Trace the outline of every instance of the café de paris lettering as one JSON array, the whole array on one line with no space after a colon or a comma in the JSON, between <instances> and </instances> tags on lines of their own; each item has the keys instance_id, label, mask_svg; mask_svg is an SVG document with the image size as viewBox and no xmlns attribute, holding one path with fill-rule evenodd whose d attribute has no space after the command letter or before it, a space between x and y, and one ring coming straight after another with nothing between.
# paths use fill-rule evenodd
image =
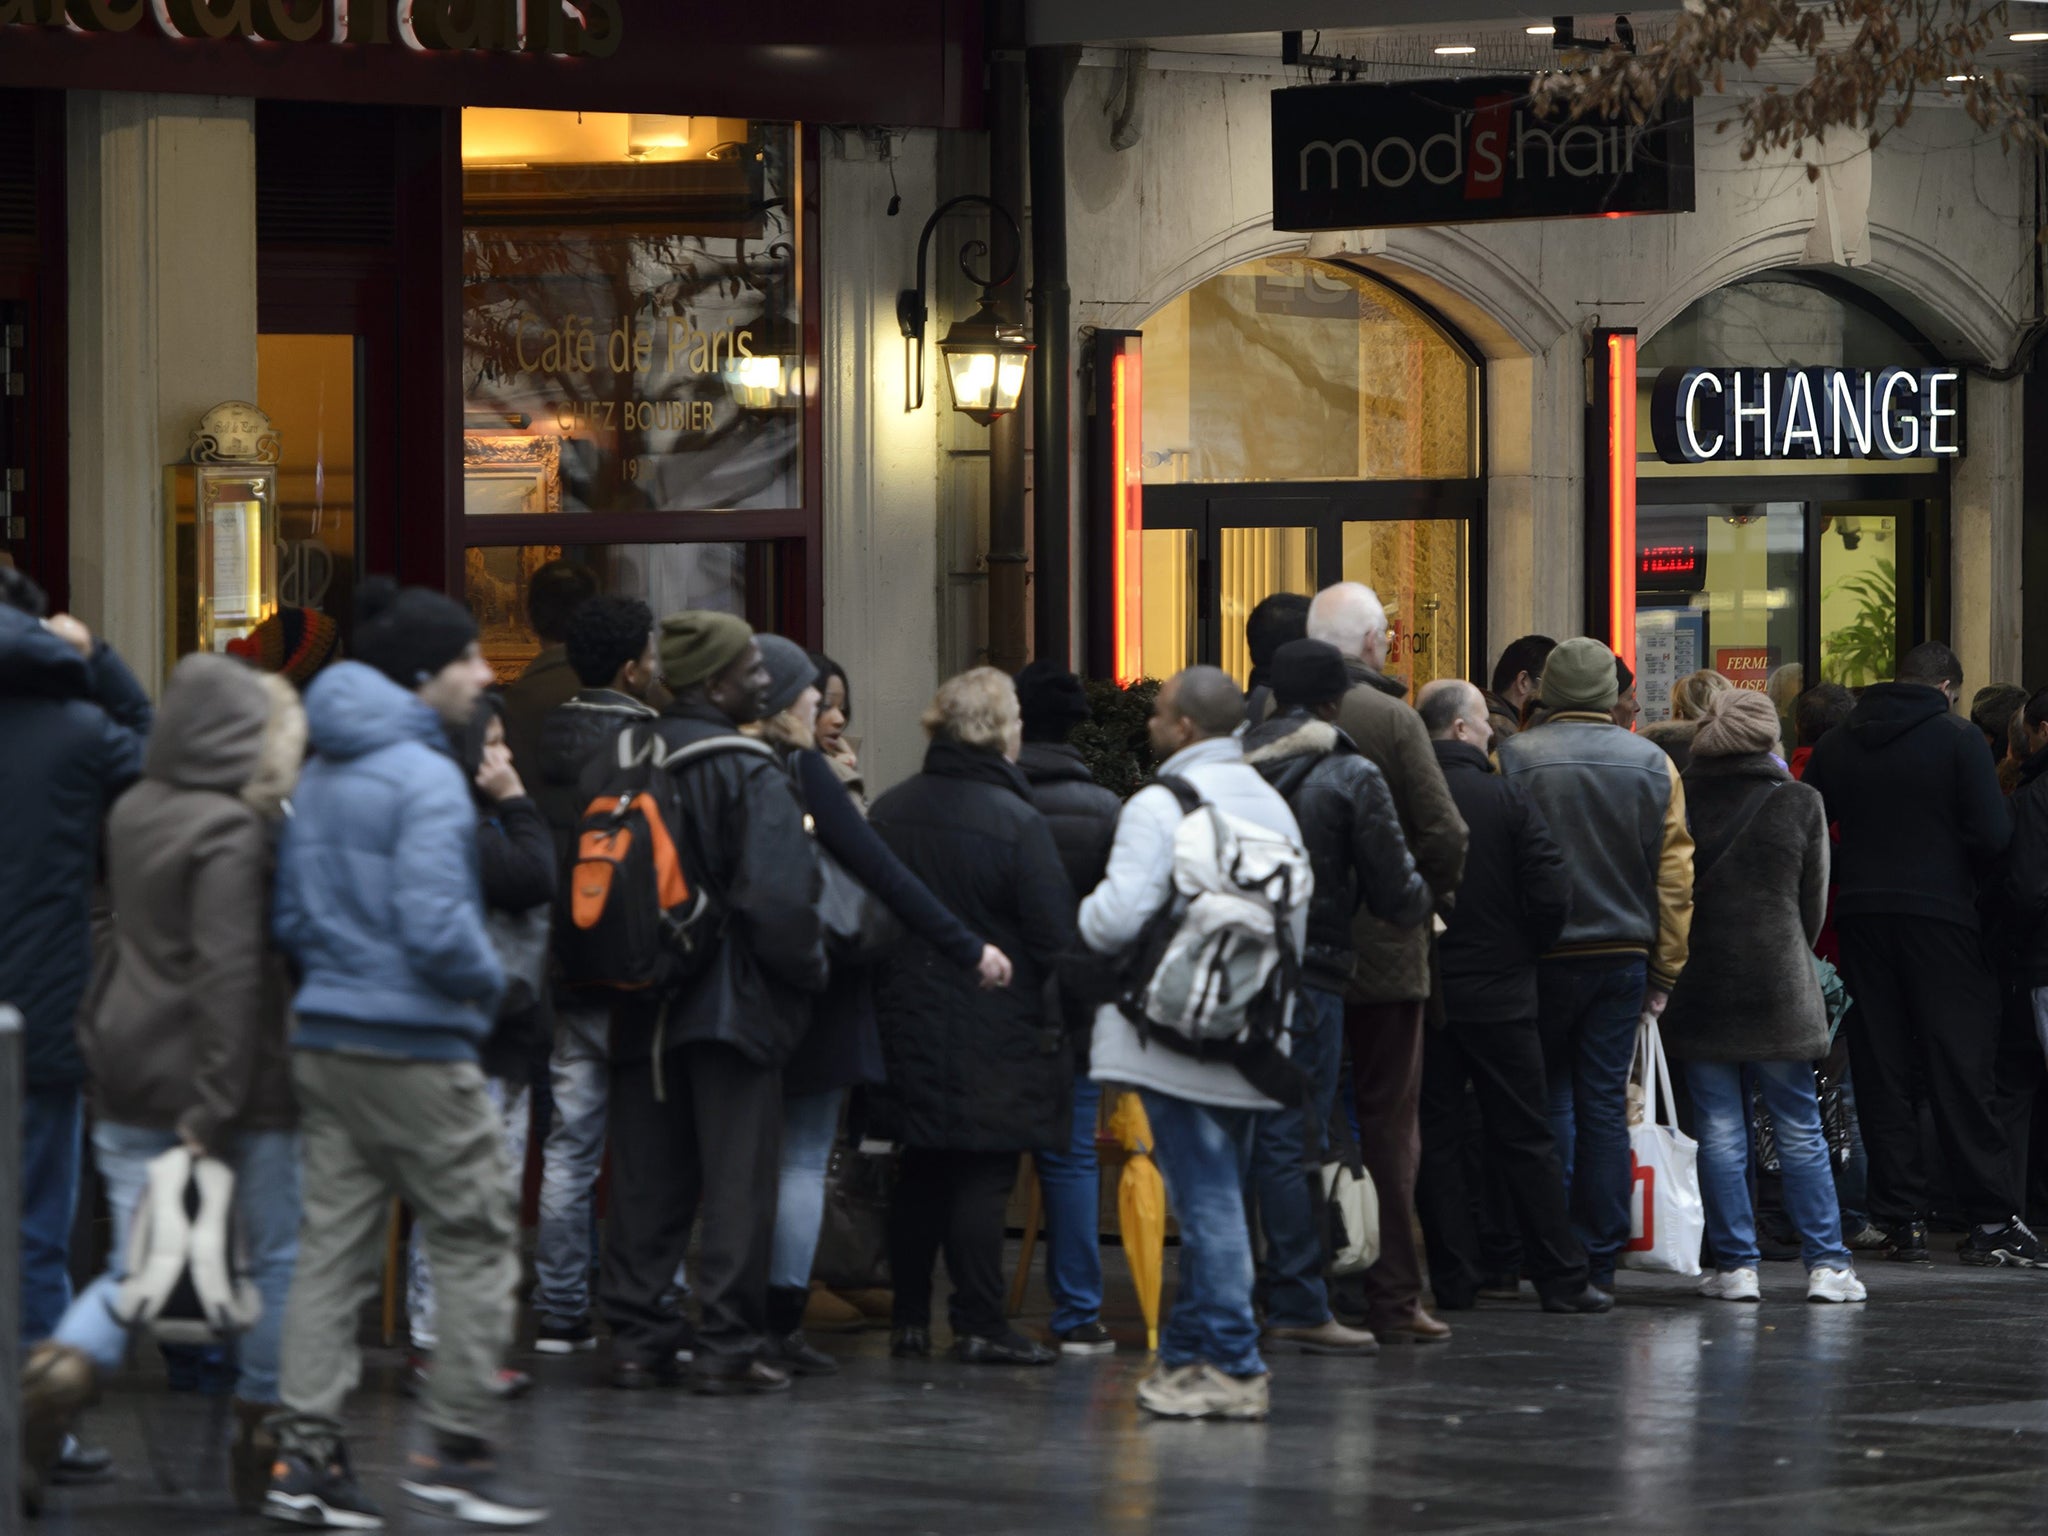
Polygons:
<instances>
[{"instance_id":1,"label":"caf\u00e9 de paris lettering","mask_svg":"<svg viewBox=\"0 0 2048 1536\"><path fill-rule=\"evenodd\" d=\"M276 43L330 43L402 47L425 52L486 51L607 59L618 50L624 24L619 0L457 0L0 0L0 24L114 34L142 31L178 39L205 41L245 38Z\"/></svg>"},{"instance_id":2,"label":"caf\u00e9 de paris lettering","mask_svg":"<svg viewBox=\"0 0 2048 1536\"><path fill-rule=\"evenodd\" d=\"M1866 370L1828 366L1793 369L1671 367L1658 373L1651 396L1652 434L1659 458L1677 464L1813 459L1958 457L1962 452L1963 384L1960 368Z\"/></svg>"}]
</instances>

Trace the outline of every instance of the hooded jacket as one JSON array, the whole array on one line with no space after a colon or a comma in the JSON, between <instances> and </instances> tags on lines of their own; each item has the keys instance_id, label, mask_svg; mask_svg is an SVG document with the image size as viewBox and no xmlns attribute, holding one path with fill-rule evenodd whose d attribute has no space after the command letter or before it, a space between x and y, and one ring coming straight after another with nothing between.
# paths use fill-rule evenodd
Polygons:
<instances>
[{"instance_id":1,"label":"hooded jacket","mask_svg":"<svg viewBox=\"0 0 2048 1536\"><path fill-rule=\"evenodd\" d=\"M639 998L620 1005L613 1018L612 1047L614 1061L657 1058L682 1046L714 1043L732 1046L761 1068L779 1069L790 1059L812 1021L812 997L828 980L823 930L818 910L821 876L814 842L805 830L803 809L785 769L769 754L734 751L714 754L674 771L683 827L703 877L724 903L724 937L704 970L664 1006ZM669 750L737 733L732 721L699 697L672 701L653 727Z\"/></svg>"},{"instance_id":2,"label":"hooded jacket","mask_svg":"<svg viewBox=\"0 0 2048 1536\"><path fill-rule=\"evenodd\" d=\"M996 754L943 740L930 744L922 772L878 798L870 815L875 832L950 911L1012 959L1014 975L1008 988L981 989L974 971L914 928L882 964L876 996L899 1140L909 1147L986 1151L1063 1150L1070 1144L1072 1061L1052 999L1057 962L1073 945L1075 901L1045 819L1032 805L1029 785L1017 767Z\"/></svg>"},{"instance_id":3,"label":"hooded jacket","mask_svg":"<svg viewBox=\"0 0 2048 1536\"><path fill-rule=\"evenodd\" d=\"M566 864L574 834L587 804L585 776L600 753L608 752L619 732L630 724L654 719L658 713L653 707L624 693L606 688L586 688L548 713L541 725L536 753L538 777L527 784L555 837L560 862Z\"/></svg>"},{"instance_id":4,"label":"hooded jacket","mask_svg":"<svg viewBox=\"0 0 2048 1536\"><path fill-rule=\"evenodd\" d=\"M1836 911L1841 916L1876 914L1919 916L1978 928L1977 890L2012 839L2012 820L1981 732L1953 711L1938 688L1890 682L1865 688L1846 723L1821 738L1806 766L1803 782L1820 792L1839 835Z\"/></svg>"},{"instance_id":5,"label":"hooded jacket","mask_svg":"<svg viewBox=\"0 0 2048 1536\"><path fill-rule=\"evenodd\" d=\"M274 927L279 942L296 961L303 979L294 1001L300 1020L294 1048L441 1061L473 1061L490 1028L504 979L482 917L475 805L440 718L414 695L362 663L346 661L330 666L308 689L305 701L313 758L303 773L280 844Z\"/></svg>"},{"instance_id":6,"label":"hooded jacket","mask_svg":"<svg viewBox=\"0 0 2048 1536\"><path fill-rule=\"evenodd\" d=\"M1792 779L1767 753L1696 757L1684 777L1696 845L1696 887L1689 960L1662 1018L1663 1037L1674 1057L1721 1062L1817 1061L1829 1052L1828 1021L1810 951L1826 916L1829 869L1828 825L1818 794Z\"/></svg>"},{"instance_id":7,"label":"hooded jacket","mask_svg":"<svg viewBox=\"0 0 2048 1536\"><path fill-rule=\"evenodd\" d=\"M1124 803L1103 882L1083 898L1078 915L1079 937L1097 957L1125 956L1172 895L1173 843L1183 816L1178 801L1166 786L1145 786ZM1115 1002L1097 1009L1091 1055L1091 1077L1213 1106L1262 1110L1279 1108L1228 1062L1201 1060L1162 1046L1149 1046ZM1233 737L1197 740L1159 765L1158 776L1185 778L1208 804L1299 841L1300 829L1285 800L1244 760L1241 740ZM1308 903L1293 913L1293 939L1298 951L1306 942Z\"/></svg>"},{"instance_id":8,"label":"hooded jacket","mask_svg":"<svg viewBox=\"0 0 2048 1536\"><path fill-rule=\"evenodd\" d=\"M1414 927L1427 919L1435 902L1430 888L1415 869L1385 778L1338 729L1297 708L1271 718L1244 738L1245 759L1289 803L1313 867L1314 891L1309 908L1303 984L1340 995L1352 981L1356 958L1352 925L1361 908L1395 927Z\"/></svg>"},{"instance_id":9,"label":"hooded jacket","mask_svg":"<svg viewBox=\"0 0 2048 1536\"><path fill-rule=\"evenodd\" d=\"M1645 955L1649 986L1669 990L1685 967L1692 908L1693 844L1687 828L1685 794L1678 768L1659 747L1616 725L1606 712L1559 711L1501 746L1497 756L1503 777L1526 788L1563 851L1571 884L1571 915L1559 941L1546 958Z\"/></svg>"},{"instance_id":10,"label":"hooded jacket","mask_svg":"<svg viewBox=\"0 0 2048 1536\"><path fill-rule=\"evenodd\" d=\"M153 712L145 694L125 665L102 641L89 661L32 615L0 604L0 808L0 998L24 1014L24 1075L30 1091L74 1088L85 1076L74 1024L92 972L91 902L98 871L101 829L108 807L139 775Z\"/></svg>"},{"instance_id":11,"label":"hooded jacket","mask_svg":"<svg viewBox=\"0 0 2048 1536\"><path fill-rule=\"evenodd\" d=\"M1093 890L1103 876L1122 803L1114 792L1096 783L1080 750L1069 743L1024 742L1017 764L1030 786L1032 801L1049 824L1071 887L1078 895Z\"/></svg>"},{"instance_id":12,"label":"hooded jacket","mask_svg":"<svg viewBox=\"0 0 2048 1536\"><path fill-rule=\"evenodd\" d=\"M1458 900L1439 939L1439 957L1446 1016L1455 1023L1499 1023L1534 1020L1538 1013L1537 965L1541 956L1557 943L1571 912L1571 889L1564 856L1527 789L1498 775L1486 753L1467 743L1436 739L1432 745L1454 800L1469 830L1465 871Z\"/></svg>"},{"instance_id":13,"label":"hooded jacket","mask_svg":"<svg viewBox=\"0 0 2048 1536\"><path fill-rule=\"evenodd\" d=\"M284 1130L295 1122L286 1050L288 978L269 941L268 916L276 828L303 758L307 726L296 692L282 677L266 675L227 657L203 653L186 656L173 673L146 754L143 779L116 804L107 828L107 867L113 911L112 945L79 1028L96 1115L117 1124L182 1132L214 1148L223 1130Z\"/></svg>"},{"instance_id":14,"label":"hooded jacket","mask_svg":"<svg viewBox=\"0 0 2048 1536\"><path fill-rule=\"evenodd\" d=\"M1405 687L1371 669L1359 658L1347 657L1345 663L1353 685L1340 704L1337 726L1384 775L1416 866L1434 896L1439 912L1448 913L1462 875L1467 832L1447 788L1419 716L1405 701ZM1429 928L1388 924L1361 910L1353 924L1358 963L1347 995L1351 1001L1385 1004L1422 1001L1430 994Z\"/></svg>"}]
</instances>

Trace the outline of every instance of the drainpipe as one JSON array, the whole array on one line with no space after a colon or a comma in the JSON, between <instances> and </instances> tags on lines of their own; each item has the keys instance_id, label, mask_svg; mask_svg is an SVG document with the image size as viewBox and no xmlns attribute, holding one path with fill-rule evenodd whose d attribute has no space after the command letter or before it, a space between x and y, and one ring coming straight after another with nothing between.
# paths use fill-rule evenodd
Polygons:
<instances>
[{"instance_id":1,"label":"drainpipe","mask_svg":"<svg viewBox=\"0 0 2048 1536\"><path fill-rule=\"evenodd\" d=\"M1071 297L1068 279L1063 106L1079 50L1036 46L1028 51L1032 301L1036 350L1033 359L1033 493L1035 657L1070 666L1070 471Z\"/></svg>"},{"instance_id":2,"label":"drainpipe","mask_svg":"<svg viewBox=\"0 0 2048 1536\"><path fill-rule=\"evenodd\" d=\"M1026 622L1027 548L1024 506L1025 424L1022 410L1000 417L990 428L988 653L990 665L1013 675L1027 661ZM986 18L989 43L989 195L1022 222L1026 207L1026 116L1023 0L987 0ZM1022 284L1015 281L997 291L997 310L1004 320L1021 326L1025 321ZM1007 238L1006 232L992 226L990 244Z\"/></svg>"}]
</instances>

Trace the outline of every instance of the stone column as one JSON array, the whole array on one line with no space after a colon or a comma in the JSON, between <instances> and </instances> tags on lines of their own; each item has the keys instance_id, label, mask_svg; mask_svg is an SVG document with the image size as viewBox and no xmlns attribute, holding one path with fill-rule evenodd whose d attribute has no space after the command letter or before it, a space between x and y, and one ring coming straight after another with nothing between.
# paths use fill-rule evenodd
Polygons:
<instances>
[{"instance_id":1,"label":"stone column","mask_svg":"<svg viewBox=\"0 0 2048 1536\"><path fill-rule=\"evenodd\" d=\"M1964 456L1954 464L1951 482L1951 641L1965 672L1964 707L1976 689L1994 682L2022 682L2022 445L2024 380L1994 381L1968 376Z\"/></svg>"},{"instance_id":2,"label":"stone column","mask_svg":"<svg viewBox=\"0 0 2048 1536\"><path fill-rule=\"evenodd\" d=\"M894 139L895 178L871 145L850 131L842 139L827 131L821 167L821 304L825 371L823 551L825 648L849 673L866 784L871 795L918 770L925 745L919 718L938 682L939 453L934 413L943 408L945 383L929 375L924 410L906 412L906 350L895 319L895 295L913 279L917 236L936 199L935 136L919 131ZM942 366L934 346L939 320L928 340L928 371ZM894 189L903 197L898 217L884 215Z\"/></svg>"},{"instance_id":3,"label":"stone column","mask_svg":"<svg viewBox=\"0 0 2048 1536\"><path fill-rule=\"evenodd\" d=\"M1567 331L1538 356L1490 358L1486 366L1488 452L1486 591L1474 595L1486 605L1486 655L1472 657L1474 675L1486 677L1502 647L1524 634L1541 633L1560 639L1585 633L1583 430L1584 393L1583 340L1577 331Z\"/></svg>"},{"instance_id":4,"label":"stone column","mask_svg":"<svg viewBox=\"0 0 2048 1536\"><path fill-rule=\"evenodd\" d=\"M182 458L200 414L225 399L257 399L257 274L255 212L254 103L248 100L147 93L71 92L68 99L71 588L75 612L119 650L147 685L155 686L165 666L163 467Z\"/></svg>"}]
</instances>

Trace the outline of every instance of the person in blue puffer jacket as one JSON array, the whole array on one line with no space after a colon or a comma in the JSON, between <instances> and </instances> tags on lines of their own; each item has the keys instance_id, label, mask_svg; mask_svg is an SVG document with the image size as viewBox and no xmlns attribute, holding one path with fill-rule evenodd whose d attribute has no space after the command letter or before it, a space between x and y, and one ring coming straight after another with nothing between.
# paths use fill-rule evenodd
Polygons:
<instances>
[{"instance_id":1,"label":"person in blue puffer jacket","mask_svg":"<svg viewBox=\"0 0 2048 1536\"><path fill-rule=\"evenodd\" d=\"M302 1112L304 1198L300 1252L284 1325L280 1412L271 1423L281 1450L264 1512L302 1525L381 1525L381 1513L355 1482L341 1434L340 1410L359 1373L355 1313L379 1261L389 1199L401 1196L419 1216L442 1309L439 1344L425 1404L435 1451L414 1459L401 1485L413 1503L445 1515L507 1527L537 1523L546 1511L499 1486L489 1444L496 1375L512 1334L518 1269L515 1215L499 1117L488 1096L477 1053L490 1031L504 978L485 924L477 851L477 812L449 735L466 727L491 679L470 614L442 594L372 579L359 590L354 657L325 671L305 695L312 759L302 775L279 849L275 937L300 970L292 1078Z\"/></svg>"}]
</instances>

